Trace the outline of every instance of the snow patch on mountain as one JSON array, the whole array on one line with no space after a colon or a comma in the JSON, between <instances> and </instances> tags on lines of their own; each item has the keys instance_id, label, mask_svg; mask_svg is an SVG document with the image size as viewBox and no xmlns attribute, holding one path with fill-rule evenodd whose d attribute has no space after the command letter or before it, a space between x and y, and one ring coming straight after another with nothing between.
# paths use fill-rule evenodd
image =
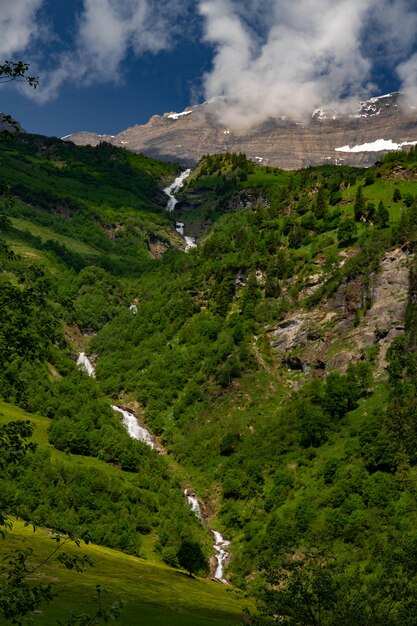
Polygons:
<instances>
[{"instance_id":1,"label":"snow patch on mountain","mask_svg":"<svg viewBox=\"0 0 417 626\"><path fill-rule=\"evenodd\" d=\"M393 107L398 107L398 102L399 94L395 92L372 98L368 100L360 102L360 113L353 117L373 117L381 115L382 110Z\"/></svg>"},{"instance_id":2,"label":"snow patch on mountain","mask_svg":"<svg viewBox=\"0 0 417 626\"><path fill-rule=\"evenodd\" d=\"M168 118L169 119L178 120L180 117L189 115L193 112L191 110L187 110L180 113L172 113L167 116Z\"/></svg>"},{"instance_id":3,"label":"snow patch on mountain","mask_svg":"<svg viewBox=\"0 0 417 626\"><path fill-rule=\"evenodd\" d=\"M359 107L355 113L351 113L347 116L350 118L362 118L375 117L380 115L382 111L393 107L398 108L399 93L390 93L377 97L373 97L368 100L359 102ZM327 120L335 120L343 118L345 114L344 109L337 109L329 110L321 108L317 108L312 114L312 118L320 121Z\"/></svg>"},{"instance_id":4,"label":"snow patch on mountain","mask_svg":"<svg viewBox=\"0 0 417 626\"><path fill-rule=\"evenodd\" d=\"M401 150L403 147L417 145L417 141L412 142L408 142L396 143L391 140L379 139L371 143L366 143L361 145L353 146L352 147L348 145L334 149L339 152L354 153L369 152L390 151L394 151Z\"/></svg>"}]
</instances>

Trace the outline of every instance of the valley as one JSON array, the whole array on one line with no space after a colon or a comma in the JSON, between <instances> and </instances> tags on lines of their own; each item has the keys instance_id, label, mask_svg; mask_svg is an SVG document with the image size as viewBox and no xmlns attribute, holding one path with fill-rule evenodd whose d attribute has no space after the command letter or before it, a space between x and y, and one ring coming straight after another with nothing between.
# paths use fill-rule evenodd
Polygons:
<instances>
[{"instance_id":1,"label":"valley","mask_svg":"<svg viewBox=\"0 0 417 626\"><path fill-rule=\"evenodd\" d=\"M103 142L93 147L22 133L0 142L0 313L0 443L9 441L1 428L19 419L35 425L32 439L38 447L6 462L0 480L0 509L14 524L0 543L2 554L30 543L24 520L40 527L30 540L36 559L47 553L46 528L90 539L77 550L94 555L95 567L78 574L48 562L44 576L54 581L60 600L42 605L34 623L49 624L69 616L69 609L91 612L90 594L97 583L109 591L109 599L127 602L117 623L182 624L272 624L278 618L289 624L401 626L416 623L417 607L415 463L416 325L417 150L412 146L380 156L375 166L323 165L290 170L259 164L233 151L205 156L190 170ZM190 124L195 112L166 123Z\"/></svg>"}]
</instances>

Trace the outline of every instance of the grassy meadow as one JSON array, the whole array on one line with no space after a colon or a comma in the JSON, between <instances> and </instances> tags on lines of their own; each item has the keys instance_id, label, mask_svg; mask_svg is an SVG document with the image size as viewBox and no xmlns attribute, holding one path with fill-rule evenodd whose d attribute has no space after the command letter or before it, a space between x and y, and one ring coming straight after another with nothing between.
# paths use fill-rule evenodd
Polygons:
<instances>
[{"instance_id":1,"label":"grassy meadow","mask_svg":"<svg viewBox=\"0 0 417 626\"><path fill-rule=\"evenodd\" d=\"M86 613L93 614L97 608L94 600L96 585L101 585L107 592L104 596L104 604L108 607L115 601L123 601L125 605L116 626L136 626L142 624L148 626L233 626L241 623L242 607L248 603L238 591L210 580L190 577L182 571L172 569L163 564L137 558L99 546L82 544L79 548L66 545L65 550L89 556L94 561L94 567L87 566L82 573L67 570L58 562L51 560L40 570L35 579L53 583L57 596L50 605L43 606L41 614L33 615L34 625L45 626L57 625L57 620L68 618L72 611L76 614ZM47 529L38 529L34 533L32 527L25 527L21 521L13 521L13 531L0 541L0 556L14 550L30 548L34 551L29 563L34 566L49 555L56 545Z\"/></svg>"}]
</instances>

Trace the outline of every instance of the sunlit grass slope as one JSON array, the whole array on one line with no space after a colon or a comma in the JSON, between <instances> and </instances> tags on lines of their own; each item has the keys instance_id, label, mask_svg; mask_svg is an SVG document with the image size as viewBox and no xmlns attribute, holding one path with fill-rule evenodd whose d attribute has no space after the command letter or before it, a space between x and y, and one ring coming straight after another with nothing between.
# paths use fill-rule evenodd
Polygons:
<instances>
[{"instance_id":1,"label":"sunlit grass slope","mask_svg":"<svg viewBox=\"0 0 417 626\"><path fill-rule=\"evenodd\" d=\"M240 616L245 601L236 591L209 580L189 578L185 573L162 564L153 551L154 536L149 535L144 542L142 553L146 556L146 560L133 557L111 549L93 545L71 548L80 555L85 553L94 560L94 568L88 568L81 575L67 570L54 560L42 569L39 574L43 579L53 582L59 597L49 606L45 606L43 614L35 617L35 624L49 625L56 624L56 620L68 617L71 611L78 613L94 611L95 586L99 584L107 590L106 601L109 605L116 600L123 600L126 604L118 624L125 626L140 624L199 626L220 624L225 626L241 623ZM16 420L30 420L35 426L33 441L43 448L48 448L56 461L87 467L94 467L127 480L132 476L95 458L66 454L59 451L49 444L47 435L50 420L39 415L29 414L15 406L0 401L0 424ZM0 541L0 560L7 551L29 547L33 549L32 564L40 563L55 548L49 531L38 528L36 532L19 521L14 521L12 533L8 534L5 540Z\"/></svg>"},{"instance_id":2,"label":"sunlit grass slope","mask_svg":"<svg viewBox=\"0 0 417 626\"><path fill-rule=\"evenodd\" d=\"M95 545L82 545L79 549L74 545L73 549L66 546L65 550L87 555L94 561L94 568L88 567L81 574L67 570L53 559L39 570L39 578L52 583L58 596L51 604L43 607L42 614L34 616L34 625L55 626L58 620L68 618L71 612L94 614L96 607L94 601L96 585L100 585L107 591L104 602L108 607L116 600L126 602L119 620L114 623L119 626L135 626L141 624L148 626L230 626L241 623L242 608L246 601L236 591L209 580L190 577L184 573L159 563L154 563ZM56 546L48 530L38 528L36 532L15 520L12 533L0 542L0 557L4 555L6 551L29 547L33 549L32 565L39 564Z\"/></svg>"}]
</instances>

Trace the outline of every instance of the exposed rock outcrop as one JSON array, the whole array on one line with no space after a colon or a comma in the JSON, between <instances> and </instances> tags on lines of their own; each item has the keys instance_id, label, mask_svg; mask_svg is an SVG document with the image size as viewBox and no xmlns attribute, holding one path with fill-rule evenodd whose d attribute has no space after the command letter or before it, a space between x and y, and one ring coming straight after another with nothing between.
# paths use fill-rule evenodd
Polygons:
<instances>
[{"instance_id":1,"label":"exposed rock outcrop","mask_svg":"<svg viewBox=\"0 0 417 626\"><path fill-rule=\"evenodd\" d=\"M271 346L281 356L283 363L293 370L305 370L310 367L317 370L334 369L345 371L351 361L359 358L363 350L377 346L377 371L382 372L386 365L386 353L392 339L404 332L405 316L407 306L409 281L408 274L408 263L409 255L403 249L396 249L385 254L381 260L379 271L372 275L367 291L367 297L371 303L368 309L364 308L364 286L361 278L351 283L343 283L328 301L309 312L298 314L283 321L270 333ZM359 311L365 311L362 318L356 316Z\"/></svg>"},{"instance_id":2,"label":"exposed rock outcrop","mask_svg":"<svg viewBox=\"0 0 417 626\"><path fill-rule=\"evenodd\" d=\"M0 132L2 132L6 131L10 133L13 133L19 130L19 132L27 132L21 127L20 123L15 120L16 126L10 123L6 114L0 112Z\"/></svg>"},{"instance_id":3,"label":"exposed rock outcrop","mask_svg":"<svg viewBox=\"0 0 417 626\"><path fill-rule=\"evenodd\" d=\"M367 166L373 164L389 147L417 141L417 110L403 103L400 94L390 94L361 103L356 111L349 115L342 115L332 111L316 110L308 122L295 121L285 118L272 118L246 132L224 127L217 114L218 105L216 100L189 108L182 114L167 113L162 116L154 116L144 125L133 126L115 136L81 132L70 135L64 138L80 145L90 144L95 145L103 140L162 160L173 160L188 166L196 164L204 154L231 152L243 152L257 164L272 165L287 169L330 163ZM385 146L386 150L379 150Z\"/></svg>"}]
</instances>

